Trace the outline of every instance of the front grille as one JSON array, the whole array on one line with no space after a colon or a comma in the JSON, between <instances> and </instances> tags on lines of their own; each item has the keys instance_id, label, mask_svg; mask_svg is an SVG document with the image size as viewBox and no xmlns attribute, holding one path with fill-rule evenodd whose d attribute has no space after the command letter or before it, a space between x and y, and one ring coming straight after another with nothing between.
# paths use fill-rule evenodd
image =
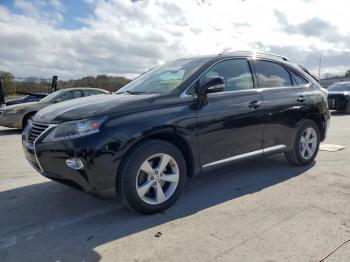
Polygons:
<instances>
[{"instance_id":1,"label":"front grille","mask_svg":"<svg viewBox=\"0 0 350 262\"><path fill-rule=\"evenodd\" d=\"M340 97L336 97L332 96L334 97L329 97L328 100L328 104L330 109L345 109L346 105L346 104L345 100Z\"/></svg>"},{"instance_id":2,"label":"front grille","mask_svg":"<svg viewBox=\"0 0 350 262\"><path fill-rule=\"evenodd\" d=\"M27 139L29 143L33 144L36 139L49 127L49 124L40 123L34 122L32 122L29 130L28 137Z\"/></svg>"}]
</instances>

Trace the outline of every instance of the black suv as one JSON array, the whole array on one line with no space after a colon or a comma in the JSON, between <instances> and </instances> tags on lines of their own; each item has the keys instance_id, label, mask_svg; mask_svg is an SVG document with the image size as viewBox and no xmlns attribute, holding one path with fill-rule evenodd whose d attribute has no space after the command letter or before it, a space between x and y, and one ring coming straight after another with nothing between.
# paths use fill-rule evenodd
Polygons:
<instances>
[{"instance_id":1,"label":"black suv","mask_svg":"<svg viewBox=\"0 0 350 262\"><path fill-rule=\"evenodd\" d=\"M100 95L64 102L45 108L37 113L32 121L23 132L22 140L25 154L29 162L43 175L51 179L91 193L107 192L112 189L119 194L129 208L144 213L154 213L165 209L176 201L184 187L187 179L203 170L233 161L283 152L289 162L295 165L306 165L313 161L318 151L320 141L324 141L330 117L326 95L322 92L318 83L308 72L286 58L272 54L247 52L235 52L225 54L176 60L149 71L134 80L112 95Z\"/></svg>"}]
</instances>

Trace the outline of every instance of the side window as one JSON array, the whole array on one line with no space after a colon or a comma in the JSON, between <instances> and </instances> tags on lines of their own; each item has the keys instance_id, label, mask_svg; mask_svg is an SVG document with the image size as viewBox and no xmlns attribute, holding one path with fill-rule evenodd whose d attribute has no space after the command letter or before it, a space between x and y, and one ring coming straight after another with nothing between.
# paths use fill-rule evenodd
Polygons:
<instances>
[{"instance_id":1,"label":"side window","mask_svg":"<svg viewBox=\"0 0 350 262\"><path fill-rule=\"evenodd\" d=\"M104 93L98 90L86 90L84 91L85 95L86 96L90 96L95 95L104 94Z\"/></svg>"},{"instance_id":2,"label":"side window","mask_svg":"<svg viewBox=\"0 0 350 262\"><path fill-rule=\"evenodd\" d=\"M292 71L291 72L292 76L294 80L294 86L305 86L309 84L309 81L307 80L303 77L296 73Z\"/></svg>"},{"instance_id":3,"label":"side window","mask_svg":"<svg viewBox=\"0 0 350 262\"><path fill-rule=\"evenodd\" d=\"M260 60L256 60L254 64L255 65L255 69L258 82L260 88L286 87L291 86L292 86L291 76L290 75L288 71L282 66L276 63L267 61Z\"/></svg>"},{"instance_id":4,"label":"side window","mask_svg":"<svg viewBox=\"0 0 350 262\"><path fill-rule=\"evenodd\" d=\"M58 97L57 96L56 102L60 102L73 99L81 97L81 92L80 90L76 90L74 91L70 91L65 93Z\"/></svg>"},{"instance_id":5,"label":"side window","mask_svg":"<svg viewBox=\"0 0 350 262\"><path fill-rule=\"evenodd\" d=\"M251 72L250 67L246 59L234 59L230 60L227 60L220 62L214 66L206 73L201 78L206 78L223 77L225 84L225 91L232 91L250 89L254 88L253 80Z\"/></svg>"}]
</instances>

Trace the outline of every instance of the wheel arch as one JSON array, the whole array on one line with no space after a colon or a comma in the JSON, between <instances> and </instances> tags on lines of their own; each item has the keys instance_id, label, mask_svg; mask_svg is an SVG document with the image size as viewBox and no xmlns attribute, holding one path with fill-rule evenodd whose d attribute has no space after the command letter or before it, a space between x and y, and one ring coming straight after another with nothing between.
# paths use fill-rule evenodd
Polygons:
<instances>
[{"instance_id":1,"label":"wheel arch","mask_svg":"<svg viewBox=\"0 0 350 262\"><path fill-rule=\"evenodd\" d=\"M310 114L305 118L311 120L315 122L319 128L320 136L320 141L323 141L325 139L326 129L326 122L325 117L321 114Z\"/></svg>"},{"instance_id":2,"label":"wheel arch","mask_svg":"<svg viewBox=\"0 0 350 262\"><path fill-rule=\"evenodd\" d=\"M194 175L194 171L195 167L194 162L195 164L194 155L190 145L187 140L180 135L179 135L175 133L161 133L157 134L154 134L146 138L149 139L156 139L166 141L178 148L183 155L185 159L187 168L187 176L191 177L192 176Z\"/></svg>"},{"instance_id":3,"label":"wheel arch","mask_svg":"<svg viewBox=\"0 0 350 262\"><path fill-rule=\"evenodd\" d=\"M195 156L193 150L192 150L189 142L182 136L174 132L158 132L160 133L155 133L143 136L143 137L138 139L132 143L123 155L123 157L121 160L121 164L119 165L117 174L119 175L120 170L125 157L128 153L141 143L147 140L151 140L152 139L165 141L175 146L183 155L185 159L187 168L187 176L190 177L194 175L195 171Z\"/></svg>"},{"instance_id":4,"label":"wheel arch","mask_svg":"<svg viewBox=\"0 0 350 262\"><path fill-rule=\"evenodd\" d=\"M28 117L35 115L37 112L38 111L32 111L28 112L23 116L21 124L22 124L22 128L25 128L24 124Z\"/></svg>"}]
</instances>

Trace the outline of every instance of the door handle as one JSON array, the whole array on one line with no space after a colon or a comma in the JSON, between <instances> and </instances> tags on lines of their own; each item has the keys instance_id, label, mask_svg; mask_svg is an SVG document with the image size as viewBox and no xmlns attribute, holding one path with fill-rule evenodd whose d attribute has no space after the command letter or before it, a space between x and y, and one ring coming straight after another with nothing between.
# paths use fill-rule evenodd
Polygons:
<instances>
[{"instance_id":1,"label":"door handle","mask_svg":"<svg viewBox=\"0 0 350 262\"><path fill-rule=\"evenodd\" d=\"M301 103L305 101L306 99L306 97L304 96L300 96L297 98L297 102L301 102Z\"/></svg>"},{"instance_id":2,"label":"door handle","mask_svg":"<svg viewBox=\"0 0 350 262\"><path fill-rule=\"evenodd\" d=\"M263 102L261 101L253 101L249 103L249 108L254 108L255 109L261 106L262 104L263 106Z\"/></svg>"}]
</instances>

